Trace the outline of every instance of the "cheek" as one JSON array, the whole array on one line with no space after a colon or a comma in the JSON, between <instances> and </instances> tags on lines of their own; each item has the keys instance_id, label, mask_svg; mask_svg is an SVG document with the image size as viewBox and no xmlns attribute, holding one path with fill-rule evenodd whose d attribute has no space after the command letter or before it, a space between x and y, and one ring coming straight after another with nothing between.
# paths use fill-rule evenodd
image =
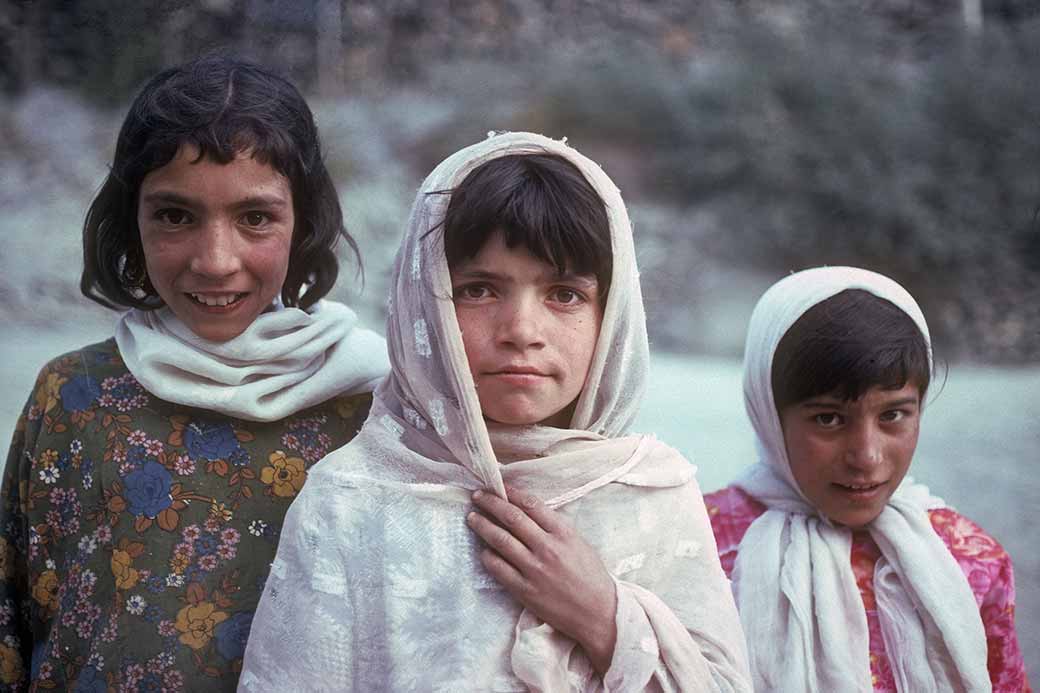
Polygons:
<instances>
[{"instance_id":1,"label":"cheek","mask_svg":"<svg viewBox=\"0 0 1040 693\"><path fill-rule=\"evenodd\" d=\"M184 253L178 252L178 246L170 243L165 243L160 240L150 239L142 233L142 249L145 266L149 279L156 288L173 280L189 264L190 260Z\"/></svg>"},{"instance_id":2,"label":"cheek","mask_svg":"<svg viewBox=\"0 0 1040 693\"><path fill-rule=\"evenodd\" d=\"M575 370L581 373L583 379L587 374L594 356L600 329L600 319L598 313L587 315L575 321L563 336L563 343L569 352L569 361L575 365Z\"/></svg>"},{"instance_id":3,"label":"cheek","mask_svg":"<svg viewBox=\"0 0 1040 693\"><path fill-rule=\"evenodd\" d=\"M471 308L456 311L456 317L468 363L472 372L486 349L488 329L486 317L481 311Z\"/></svg>"},{"instance_id":4,"label":"cheek","mask_svg":"<svg viewBox=\"0 0 1040 693\"><path fill-rule=\"evenodd\" d=\"M827 451L825 446L818 445L803 435L785 435L785 444L792 474L804 493L825 478L824 472L827 465Z\"/></svg>"},{"instance_id":5,"label":"cheek","mask_svg":"<svg viewBox=\"0 0 1040 693\"><path fill-rule=\"evenodd\" d=\"M258 277L266 284L280 289L287 276L291 251L291 237L287 235L283 238L274 239L269 243L263 243L249 249L247 262L252 269L252 273Z\"/></svg>"}]
</instances>

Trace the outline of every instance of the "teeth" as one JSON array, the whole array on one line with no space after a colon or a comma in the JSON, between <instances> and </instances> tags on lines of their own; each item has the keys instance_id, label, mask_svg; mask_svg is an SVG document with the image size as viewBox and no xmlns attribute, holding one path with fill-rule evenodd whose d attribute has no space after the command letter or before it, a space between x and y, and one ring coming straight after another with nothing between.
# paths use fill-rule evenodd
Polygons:
<instances>
[{"instance_id":1,"label":"teeth","mask_svg":"<svg viewBox=\"0 0 1040 693\"><path fill-rule=\"evenodd\" d=\"M871 489L879 485L878 484L864 485L853 485L849 484L845 487L855 490L862 490Z\"/></svg>"},{"instance_id":2,"label":"teeth","mask_svg":"<svg viewBox=\"0 0 1040 693\"><path fill-rule=\"evenodd\" d=\"M234 293L221 295L207 295L192 293L189 295L198 302L208 306L226 306L238 300L243 295Z\"/></svg>"}]
</instances>

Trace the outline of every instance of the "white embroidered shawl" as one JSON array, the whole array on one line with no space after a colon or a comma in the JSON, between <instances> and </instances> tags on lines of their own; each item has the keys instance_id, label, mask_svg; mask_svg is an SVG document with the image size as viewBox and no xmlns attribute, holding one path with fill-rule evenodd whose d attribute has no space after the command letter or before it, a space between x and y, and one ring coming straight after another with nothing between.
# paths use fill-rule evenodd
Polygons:
<instances>
[{"instance_id":1,"label":"white embroidered shawl","mask_svg":"<svg viewBox=\"0 0 1040 693\"><path fill-rule=\"evenodd\" d=\"M823 519L805 499L792 475L771 387L772 360L779 341L796 320L812 306L846 289L863 289L893 303L912 318L928 341L928 327L917 303L901 286L884 276L854 267L829 267L803 271L784 278L767 291L754 310L749 327L744 364L745 405L757 437L760 462L735 483L769 508L750 527L740 543L734 571L734 589L748 641L756 691L872 692L866 615L850 563L851 530ZM959 566L930 524L926 510L944 505L907 476L878 518L866 527L883 553L875 568L874 584L884 641L899 692L990 691L984 629L974 596Z\"/></svg>"},{"instance_id":2,"label":"white embroidered shawl","mask_svg":"<svg viewBox=\"0 0 1040 693\"><path fill-rule=\"evenodd\" d=\"M598 166L564 144L537 135L512 133L493 136L456 154L438 166L421 186L395 267L387 334L393 371L377 391L371 417L355 440L317 464L288 514L271 575L253 623L239 690L316 690L547 691L636 690L749 691L744 644L729 587L715 555L715 544L691 464L650 436L625 435L645 388L648 354L645 321L628 217L617 189ZM450 279L439 229L451 190L480 163L505 155L546 152L561 155L578 167L606 203L613 240L613 278L592 366L569 430L538 426L515 427L485 424L469 371L451 297ZM532 492L569 518L598 551L618 583L618 639L611 668L602 681L575 643L521 608L480 566L478 541L465 524L471 490L482 488L504 494L504 481Z\"/></svg>"}]
</instances>

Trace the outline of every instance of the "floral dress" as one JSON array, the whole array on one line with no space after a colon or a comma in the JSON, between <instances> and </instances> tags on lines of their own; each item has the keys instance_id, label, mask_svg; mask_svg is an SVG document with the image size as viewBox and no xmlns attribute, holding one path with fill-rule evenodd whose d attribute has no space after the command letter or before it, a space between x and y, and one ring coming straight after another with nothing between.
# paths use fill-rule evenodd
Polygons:
<instances>
[{"instance_id":1,"label":"floral dress","mask_svg":"<svg viewBox=\"0 0 1040 693\"><path fill-rule=\"evenodd\" d=\"M1015 587L1011 559L1000 544L969 519L948 508L928 511L932 526L947 546L967 578L980 609L988 644L988 667L994 693L1028 693L1030 689L1014 626ZM881 554L880 549L867 532L854 532L851 554L852 566L865 608L869 632L870 663L874 690L879 693L896 693L896 686L883 641L873 585L874 567ZM742 538L751 524L767 508L741 489L731 486L704 496L722 564L727 575L731 575Z\"/></svg>"},{"instance_id":2,"label":"floral dress","mask_svg":"<svg viewBox=\"0 0 1040 693\"><path fill-rule=\"evenodd\" d=\"M367 416L371 394L338 397L274 423L251 422L159 400L144 390L125 366L112 339L57 358L44 367L14 432L0 496L0 690L147 691L235 690L253 614L273 560L284 515L306 479L308 467L355 436Z\"/></svg>"}]
</instances>

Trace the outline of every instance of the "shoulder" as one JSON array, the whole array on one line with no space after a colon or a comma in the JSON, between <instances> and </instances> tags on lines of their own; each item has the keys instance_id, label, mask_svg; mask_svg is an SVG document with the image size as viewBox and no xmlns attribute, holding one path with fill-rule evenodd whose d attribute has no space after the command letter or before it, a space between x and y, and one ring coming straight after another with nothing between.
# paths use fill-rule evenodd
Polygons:
<instances>
[{"instance_id":1,"label":"shoulder","mask_svg":"<svg viewBox=\"0 0 1040 693\"><path fill-rule=\"evenodd\" d=\"M765 511L766 507L740 487L731 485L704 495L704 501L714 524L718 518L718 522L746 519L750 523Z\"/></svg>"},{"instance_id":2,"label":"shoulder","mask_svg":"<svg viewBox=\"0 0 1040 693\"><path fill-rule=\"evenodd\" d=\"M949 508L941 508L928 511L930 521L935 531L943 541L966 576L976 597L981 601L985 594L1002 584L1013 586L1011 559L1002 545L972 520Z\"/></svg>"},{"instance_id":3,"label":"shoulder","mask_svg":"<svg viewBox=\"0 0 1040 693\"><path fill-rule=\"evenodd\" d=\"M930 521L933 528L958 560L962 558L986 561L1006 559L1008 555L1000 543L972 520L950 508L941 508L928 511Z\"/></svg>"},{"instance_id":4,"label":"shoulder","mask_svg":"<svg viewBox=\"0 0 1040 693\"><path fill-rule=\"evenodd\" d=\"M117 346L113 337L103 341L87 345L78 349L67 352L51 359L40 370L41 376L53 374L59 377L63 376L68 377L85 374L95 370L108 368L125 369Z\"/></svg>"},{"instance_id":5,"label":"shoulder","mask_svg":"<svg viewBox=\"0 0 1040 693\"><path fill-rule=\"evenodd\" d=\"M717 545L719 555L727 574L731 571L740 542L750 525L765 511L765 507L742 489L736 486L729 486L703 496Z\"/></svg>"},{"instance_id":6,"label":"shoulder","mask_svg":"<svg viewBox=\"0 0 1040 693\"><path fill-rule=\"evenodd\" d=\"M63 413L81 411L91 408L101 395L103 385L107 379L121 376L127 373L113 338L105 341L89 345L53 358L40 369L19 424L20 426L43 420L56 421Z\"/></svg>"}]
</instances>

